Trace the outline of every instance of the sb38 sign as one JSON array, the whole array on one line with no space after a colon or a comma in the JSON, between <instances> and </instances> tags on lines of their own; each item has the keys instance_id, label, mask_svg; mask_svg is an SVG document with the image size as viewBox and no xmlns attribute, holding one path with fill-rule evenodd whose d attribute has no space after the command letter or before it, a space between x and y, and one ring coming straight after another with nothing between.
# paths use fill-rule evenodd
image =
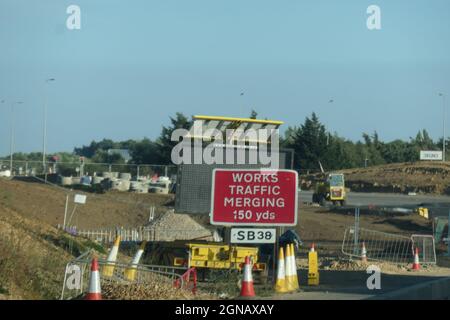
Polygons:
<instances>
[{"instance_id":1,"label":"sb38 sign","mask_svg":"<svg viewBox=\"0 0 450 320\"><path fill-rule=\"evenodd\" d=\"M231 228L231 243L275 243L276 239L276 229L266 229L256 228L252 229L248 228Z\"/></svg>"},{"instance_id":2,"label":"sb38 sign","mask_svg":"<svg viewBox=\"0 0 450 320\"><path fill-rule=\"evenodd\" d=\"M296 171L288 170L262 169L214 169L213 176L210 217L212 225L222 225L259 226L291 226L296 225L297 221L298 187L298 176Z\"/></svg>"}]
</instances>

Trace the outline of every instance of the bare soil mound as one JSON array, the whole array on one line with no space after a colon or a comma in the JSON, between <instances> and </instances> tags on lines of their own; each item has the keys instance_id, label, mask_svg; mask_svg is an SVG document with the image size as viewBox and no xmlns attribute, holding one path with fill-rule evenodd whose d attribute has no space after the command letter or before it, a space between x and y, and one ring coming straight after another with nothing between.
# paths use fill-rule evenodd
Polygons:
<instances>
[{"instance_id":1,"label":"bare soil mound","mask_svg":"<svg viewBox=\"0 0 450 320\"><path fill-rule=\"evenodd\" d=\"M375 166L364 168L347 169L338 171L345 174L346 184L352 191L369 192L382 192L405 193L411 192L435 194L450 194L450 163L427 161L407 163L401 163ZM323 174L312 174L310 175L302 175L300 180L302 189L309 189L313 186L315 182L323 178Z\"/></svg>"},{"instance_id":2,"label":"bare soil mound","mask_svg":"<svg viewBox=\"0 0 450 320\"><path fill-rule=\"evenodd\" d=\"M84 239L76 239L47 224L25 217L10 209L0 205L0 299L58 299L60 295L64 276L65 264L83 251L96 248L103 252L101 247Z\"/></svg>"},{"instance_id":3,"label":"bare soil mound","mask_svg":"<svg viewBox=\"0 0 450 320\"><path fill-rule=\"evenodd\" d=\"M66 197L69 193L69 206L68 215L70 216L74 208L73 198L75 193L87 194L87 200L85 205L77 205L71 223L82 229L91 229L103 227L111 227L122 226L126 227L141 226L148 222L150 207L155 206L157 216L166 211L165 205L173 200L173 195L137 194L126 192L109 192L105 194L97 194L85 193L78 191L74 192L70 190L37 183L0 179L0 206L11 209L26 217L42 221L54 226L63 223Z\"/></svg>"}]
</instances>

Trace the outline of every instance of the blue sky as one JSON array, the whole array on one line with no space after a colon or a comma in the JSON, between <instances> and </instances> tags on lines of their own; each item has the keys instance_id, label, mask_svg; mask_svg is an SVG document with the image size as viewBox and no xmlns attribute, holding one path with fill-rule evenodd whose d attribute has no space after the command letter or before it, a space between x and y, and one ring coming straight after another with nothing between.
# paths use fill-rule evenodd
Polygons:
<instances>
[{"instance_id":1,"label":"blue sky","mask_svg":"<svg viewBox=\"0 0 450 320\"><path fill-rule=\"evenodd\" d=\"M255 0L133 0L129 1L107 0L0 0L0 100L6 100L0 107L0 155L9 154L10 102L20 100L26 103L16 106L16 151L40 151L42 147L42 111L45 89L48 95L48 148L49 152L70 151L75 147L106 137L117 140L128 139L155 138L170 116L179 110L187 115L202 114L233 116L247 116L252 108L258 111L261 117L286 121L285 127L301 123L314 110L328 129L353 140L360 139L362 132L378 131L382 140L407 139L425 127L434 139L442 135L442 101L437 92L450 93L450 0L341 0L291 0L277 1ZM371 31L366 28L366 9L373 3L381 8L382 30ZM66 25L66 7L76 3L81 9L81 30L67 30ZM45 88L44 79L53 77L57 80ZM450 96L446 102L450 112Z\"/></svg>"}]
</instances>

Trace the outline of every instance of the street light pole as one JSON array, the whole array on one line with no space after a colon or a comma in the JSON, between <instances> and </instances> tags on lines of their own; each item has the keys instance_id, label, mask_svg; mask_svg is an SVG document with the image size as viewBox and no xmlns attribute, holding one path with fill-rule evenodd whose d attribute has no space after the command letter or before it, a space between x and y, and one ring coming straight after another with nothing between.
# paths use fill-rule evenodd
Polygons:
<instances>
[{"instance_id":1,"label":"street light pole","mask_svg":"<svg viewBox=\"0 0 450 320\"><path fill-rule=\"evenodd\" d=\"M19 101L17 102L12 102L11 105L11 124L10 143L10 169L11 177L13 174L13 162L14 144L14 105L17 104L21 104L24 102Z\"/></svg>"},{"instance_id":2,"label":"street light pole","mask_svg":"<svg viewBox=\"0 0 450 320\"><path fill-rule=\"evenodd\" d=\"M5 100L1 100L0 103L3 103L1 104L5 103ZM3 164L3 163L4 162L0 163ZM1 170L1 165L0 168Z\"/></svg>"},{"instance_id":3,"label":"street light pole","mask_svg":"<svg viewBox=\"0 0 450 320\"><path fill-rule=\"evenodd\" d=\"M10 133L10 167L9 165L10 172L10 176L14 175L13 174L13 151L14 137L13 139L14 131L14 113L13 111L14 103L11 103L11 124L10 128L11 132Z\"/></svg>"},{"instance_id":4,"label":"street light pole","mask_svg":"<svg viewBox=\"0 0 450 320\"><path fill-rule=\"evenodd\" d=\"M44 106L43 115L44 119L43 124L43 155L42 159L43 165L44 174L46 174L46 147L47 126L47 105L48 101L47 92L47 88L45 85L44 90ZM55 79L54 78L50 78L45 80L45 84L47 84L51 81L55 81Z\"/></svg>"},{"instance_id":5,"label":"street light pole","mask_svg":"<svg viewBox=\"0 0 450 320\"><path fill-rule=\"evenodd\" d=\"M446 115L445 104L445 96L443 93L439 93L439 96L441 96L443 100L443 141L442 143L443 156L442 158L444 163L446 160L446 146L445 129L445 119Z\"/></svg>"}]
</instances>

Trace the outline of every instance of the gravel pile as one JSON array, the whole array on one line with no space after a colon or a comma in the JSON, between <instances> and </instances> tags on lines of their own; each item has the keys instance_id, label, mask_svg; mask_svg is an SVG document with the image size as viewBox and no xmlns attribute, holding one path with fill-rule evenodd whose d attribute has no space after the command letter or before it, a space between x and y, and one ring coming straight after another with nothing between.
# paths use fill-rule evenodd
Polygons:
<instances>
[{"instance_id":1,"label":"gravel pile","mask_svg":"<svg viewBox=\"0 0 450 320\"><path fill-rule=\"evenodd\" d=\"M194 296L188 291L174 288L173 285L162 282L155 281L147 284L126 284L112 283L102 284L102 298L108 300L153 300L172 299L170 300L179 299L192 299Z\"/></svg>"},{"instance_id":2,"label":"gravel pile","mask_svg":"<svg viewBox=\"0 0 450 320\"><path fill-rule=\"evenodd\" d=\"M148 228L154 232L155 238L161 241L187 240L200 239L210 241L214 241L213 236L214 230L207 227L198 222L189 215L187 214L176 214L173 210L169 210L158 219L146 226Z\"/></svg>"}]
</instances>

